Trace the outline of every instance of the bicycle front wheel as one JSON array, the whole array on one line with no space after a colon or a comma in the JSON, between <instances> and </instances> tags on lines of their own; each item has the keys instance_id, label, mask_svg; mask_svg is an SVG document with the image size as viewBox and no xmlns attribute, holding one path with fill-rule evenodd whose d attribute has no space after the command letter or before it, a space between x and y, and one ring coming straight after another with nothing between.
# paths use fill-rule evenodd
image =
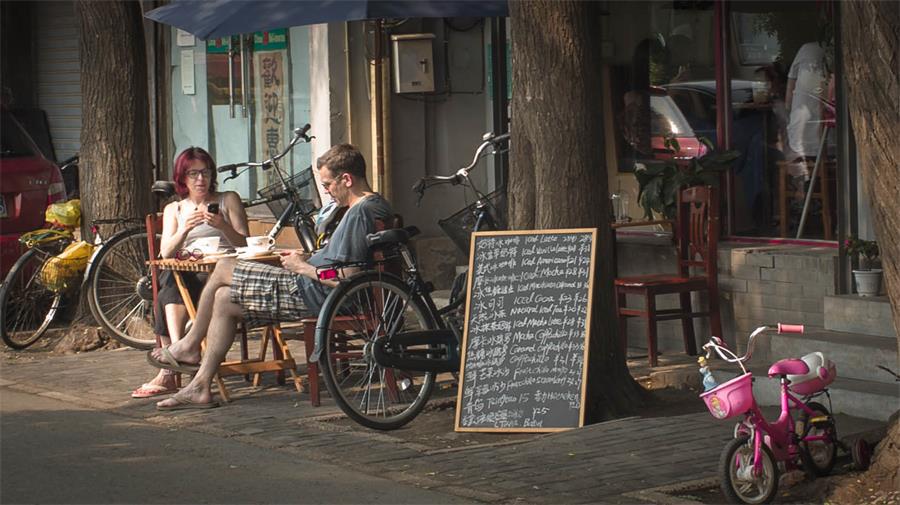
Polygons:
<instances>
[{"instance_id":1,"label":"bicycle front wheel","mask_svg":"<svg viewBox=\"0 0 900 505\"><path fill-rule=\"evenodd\" d=\"M373 429L388 430L399 428L413 419L423 409L433 390L435 379L435 373L406 370L382 366L374 358L374 347L377 339L389 339L403 332L434 330L436 325L422 300L411 294L407 286L399 279L376 272L366 272L357 275L340 285L328 298L318 320L327 326L327 334L319 362L327 387L338 406L351 418L360 424ZM422 351L428 353L427 345Z\"/></svg>"},{"instance_id":2,"label":"bicycle front wheel","mask_svg":"<svg viewBox=\"0 0 900 505\"><path fill-rule=\"evenodd\" d=\"M150 258L147 245L147 232L142 228L135 228L115 235L102 245L92 260L88 280L90 309L95 319L113 338L126 345L140 349L152 349L155 345L154 318L151 277L147 262Z\"/></svg>"},{"instance_id":3,"label":"bicycle front wheel","mask_svg":"<svg viewBox=\"0 0 900 505\"><path fill-rule=\"evenodd\" d=\"M39 249L31 249L18 259L7 275L0 289L0 327L3 341L12 349L24 349L31 345L41 337L47 330L59 311L62 299L62 294L49 289L42 284L40 278L42 267L53 254Z\"/></svg>"},{"instance_id":4,"label":"bicycle front wheel","mask_svg":"<svg viewBox=\"0 0 900 505\"><path fill-rule=\"evenodd\" d=\"M723 450L719 461L721 490L731 503L758 504L769 503L775 496L779 481L779 470L771 450L763 443L760 448L761 464L759 470L754 469L754 447L753 438L742 436L730 441Z\"/></svg>"}]
</instances>

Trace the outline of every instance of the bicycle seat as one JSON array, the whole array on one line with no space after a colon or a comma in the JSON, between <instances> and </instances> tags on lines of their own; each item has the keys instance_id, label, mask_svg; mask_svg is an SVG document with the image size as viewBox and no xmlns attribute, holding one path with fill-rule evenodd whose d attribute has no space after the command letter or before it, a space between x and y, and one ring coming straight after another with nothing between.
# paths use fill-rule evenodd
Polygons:
<instances>
[{"instance_id":1,"label":"bicycle seat","mask_svg":"<svg viewBox=\"0 0 900 505\"><path fill-rule=\"evenodd\" d=\"M151 191L158 196L163 199L169 198L175 194L175 183L172 181L158 180L153 183L151 187Z\"/></svg>"},{"instance_id":2,"label":"bicycle seat","mask_svg":"<svg viewBox=\"0 0 900 505\"><path fill-rule=\"evenodd\" d=\"M375 248L393 244L406 243L411 238L421 233L418 228L414 226L409 226L404 228L400 228L390 229L367 235L366 239L370 248Z\"/></svg>"},{"instance_id":3,"label":"bicycle seat","mask_svg":"<svg viewBox=\"0 0 900 505\"><path fill-rule=\"evenodd\" d=\"M768 376L771 377L782 375L803 375L809 373L809 367L803 360L794 358L779 360L771 366L768 371Z\"/></svg>"}]
</instances>

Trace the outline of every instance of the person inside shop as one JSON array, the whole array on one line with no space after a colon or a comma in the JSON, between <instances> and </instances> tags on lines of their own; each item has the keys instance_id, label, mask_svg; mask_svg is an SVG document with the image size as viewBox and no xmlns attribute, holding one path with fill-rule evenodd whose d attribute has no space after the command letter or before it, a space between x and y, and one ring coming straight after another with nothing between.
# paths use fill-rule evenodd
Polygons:
<instances>
[{"instance_id":1,"label":"person inside shop","mask_svg":"<svg viewBox=\"0 0 900 505\"><path fill-rule=\"evenodd\" d=\"M828 74L825 62L825 49L817 42L810 42L801 46L789 69L785 98L785 104L789 119L787 130L789 153L786 159L795 161L814 160L818 153L822 133L821 106L828 87Z\"/></svg>"},{"instance_id":2,"label":"person inside shop","mask_svg":"<svg viewBox=\"0 0 900 505\"><path fill-rule=\"evenodd\" d=\"M247 218L240 196L234 192L217 192L215 162L208 152L198 147L190 147L181 152L175 161L173 175L176 192L182 199L169 203L164 209L160 254L162 258L173 258L186 259L215 251L210 249L225 250L246 245L246 238L249 234ZM171 271L162 270L159 275L155 325L155 331L165 345L178 341L182 336L188 320L188 313ZM161 369L152 380L135 389L130 395L134 398L147 398L176 392L175 371ZM197 300L206 280L207 274L198 272L182 272L181 276L192 297Z\"/></svg>"},{"instance_id":3,"label":"person inside shop","mask_svg":"<svg viewBox=\"0 0 900 505\"><path fill-rule=\"evenodd\" d=\"M372 190L366 179L366 163L358 149L348 143L332 147L316 161L322 187L339 205L349 208L328 243L311 257L299 251L292 251L281 256L281 267L249 261L223 260L218 262L201 294L196 318L193 325L183 339L148 353L148 362L158 367L196 374L189 384L169 398L157 403L158 410L199 409L219 406L212 398L210 384L234 339L236 323L243 320L247 328L296 320L318 314L329 290L337 285L335 280L319 280L316 268L330 264L366 261L370 255L365 236L374 232L376 220L384 220L394 215L391 207L383 197ZM207 346L201 362L200 343L205 336ZM353 273L348 267L340 273L345 276Z\"/></svg>"}]
</instances>

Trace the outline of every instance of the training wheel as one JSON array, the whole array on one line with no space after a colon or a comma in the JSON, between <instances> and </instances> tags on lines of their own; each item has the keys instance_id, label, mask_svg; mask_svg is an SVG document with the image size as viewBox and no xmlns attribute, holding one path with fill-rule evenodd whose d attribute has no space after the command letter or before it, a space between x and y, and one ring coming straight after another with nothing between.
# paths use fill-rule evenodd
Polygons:
<instances>
[{"instance_id":1,"label":"training wheel","mask_svg":"<svg viewBox=\"0 0 900 505\"><path fill-rule=\"evenodd\" d=\"M871 461L871 449L868 443L864 439L860 438L853 445L851 449L851 456L855 469L859 471L864 471L868 469Z\"/></svg>"}]
</instances>

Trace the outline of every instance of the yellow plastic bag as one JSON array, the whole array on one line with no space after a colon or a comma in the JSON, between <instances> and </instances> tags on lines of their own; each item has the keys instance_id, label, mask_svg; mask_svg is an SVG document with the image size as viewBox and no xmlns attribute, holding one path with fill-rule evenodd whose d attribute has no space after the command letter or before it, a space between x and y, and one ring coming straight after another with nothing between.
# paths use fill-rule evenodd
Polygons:
<instances>
[{"instance_id":1,"label":"yellow plastic bag","mask_svg":"<svg viewBox=\"0 0 900 505\"><path fill-rule=\"evenodd\" d=\"M71 228L79 226L81 213L80 206L80 200L74 199L64 202L54 203L48 206L45 212L45 220L53 225Z\"/></svg>"},{"instance_id":2,"label":"yellow plastic bag","mask_svg":"<svg viewBox=\"0 0 900 505\"><path fill-rule=\"evenodd\" d=\"M44 265L41 271L41 282L49 289L55 291L61 291L70 286L73 282L77 283L81 273L85 270L88 261L95 247L84 241L79 241L71 244L61 253L49 259Z\"/></svg>"}]
</instances>

